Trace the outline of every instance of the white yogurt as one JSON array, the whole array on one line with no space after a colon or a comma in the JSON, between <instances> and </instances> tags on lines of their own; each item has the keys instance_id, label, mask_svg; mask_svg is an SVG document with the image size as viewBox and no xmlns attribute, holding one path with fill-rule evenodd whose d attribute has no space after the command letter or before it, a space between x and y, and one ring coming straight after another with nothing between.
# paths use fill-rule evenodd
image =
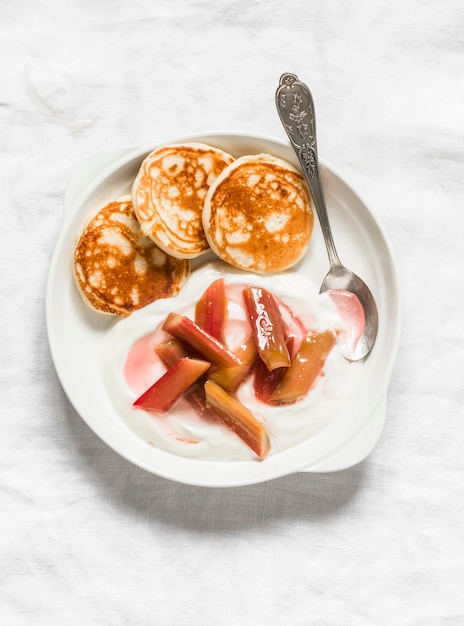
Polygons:
<instances>
[{"instance_id":1,"label":"white yogurt","mask_svg":"<svg viewBox=\"0 0 464 626\"><path fill-rule=\"evenodd\" d=\"M328 329L343 330L343 323L330 296L318 295L318 288L295 271L273 276L263 276L236 271L219 262L213 262L193 272L187 283L176 297L158 301L124 319L117 319L106 335L104 348L105 352L104 376L107 393L117 412L132 431L148 443L174 454L206 460L220 460L229 461L257 458L244 442L222 424L209 422L195 414L185 400L179 400L169 413L161 415L134 408L133 403L165 370L153 352L154 339L150 337L172 310L193 317L195 303L207 287L216 279L224 277L227 285L235 284L240 285L250 284L264 287L276 294L303 323L306 328L314 331ZM315 385L304 399L292 405L276 407L264 404L254 397L252 379L245 382L237 393L238 398L267 426L271 440L271 454L287 449L318 433L343 412L344 405L349 401L362 367L362 363L350 363L342 357L339 349L336 345L326 360L323 376L319 376ZM138 341L142 360L151 354L148 364L134 380L128 380L126 365L129 353L134 359L134 346ZM228 311L228 316L240 320L243 315L242 309L231 302ZM227 336L227 342L233 344L235 337Z\"/></svg>"}]
</instances>

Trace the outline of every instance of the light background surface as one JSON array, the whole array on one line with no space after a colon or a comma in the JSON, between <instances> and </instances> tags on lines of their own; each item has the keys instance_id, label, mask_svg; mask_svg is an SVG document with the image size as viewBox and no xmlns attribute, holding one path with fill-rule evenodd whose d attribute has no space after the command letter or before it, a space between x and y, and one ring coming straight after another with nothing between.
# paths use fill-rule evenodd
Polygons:
<instances>
[{"instance_id":1,"label":"light background surface","mask_svg":"<svg viewBox=\"0 0 464 626\"><path fill-rule=\"evenodd\" d=\"M464 625L464 409L463 360L464 106L464 7L460 0L347 1L159 0L111 1L3 0L0 4L0 179L3 191L1 211L0 334L0 621L5 624L220 625ZM319 152L351 182L388 233L399 266L404 298L404 321L401 345L388 396L387 426L369 458L350 470L326 475L297 474L256 486L233 489L190 488L150 475L126 462L95 437L71 407L58 382L49 353L45 324L45 289L50 260L61 223L63 190L77 164L100 149L125 144L158 144L170 138L210 130L248 131L285 138L274 107L274 93L281 73L291 71L310 85L317 103Z\"/></svg>"}]
</instances>

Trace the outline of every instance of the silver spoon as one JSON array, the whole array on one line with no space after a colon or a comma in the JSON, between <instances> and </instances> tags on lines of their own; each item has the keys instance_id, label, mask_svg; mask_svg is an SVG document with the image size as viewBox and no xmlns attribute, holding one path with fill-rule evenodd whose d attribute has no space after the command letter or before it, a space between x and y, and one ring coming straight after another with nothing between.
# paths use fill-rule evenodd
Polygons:
<instances>
[{"instance_id":1,"label":"silver spoon","mask_svg":"<svg viewBox=\"0 0 464 626\"><path fill-rule=\"evenodd\" d=\"M276 92L276 105L281 121L300 162L304 174L309 186L321 227L329 258L330 268L321 285L320 293L331 290L343 290L356 295L364 311L365 323L364 332L355 346L344 346L344 357L351 361L361 360L369 354L375 342L378 329L378 314L376 304L371 292L365 283L355 274L340 263L333 239L319 174L314 104L310 90L305 84L299 81L297 76L288 72L281 76L279 86Z\"/></svg>"}]
</instances>

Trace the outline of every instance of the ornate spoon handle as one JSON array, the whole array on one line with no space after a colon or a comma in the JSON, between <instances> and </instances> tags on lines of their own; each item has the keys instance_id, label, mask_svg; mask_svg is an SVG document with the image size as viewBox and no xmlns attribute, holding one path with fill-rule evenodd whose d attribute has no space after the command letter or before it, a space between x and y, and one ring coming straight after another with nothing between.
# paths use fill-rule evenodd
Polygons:
<instances>
[{"instance_id":1,"label":"ornate spoon handle","mask_svg":"<svg viewBox=\"0 0 464 626\"><path fill-rule=\"evenodd\" d=\"M341 264L338 257L334 243L319 175L315 115L313 99L309 88L303 83L299 81L297 76L287 72L281 76L278 88L276 92L276 105L282 123L290 141L298 157L306 177L317 213L326 245L331 266Z\"/></svg>"}]
</instances>

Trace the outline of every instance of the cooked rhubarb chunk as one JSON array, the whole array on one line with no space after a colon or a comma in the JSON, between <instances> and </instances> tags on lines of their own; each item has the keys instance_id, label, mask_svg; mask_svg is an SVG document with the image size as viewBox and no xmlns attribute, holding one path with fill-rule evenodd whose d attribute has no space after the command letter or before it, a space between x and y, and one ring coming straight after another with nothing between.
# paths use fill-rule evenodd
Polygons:
<instances>
[{"instance_id":1,"label":"cooked rhubarb chunk","mask_svg":"<svg viewBox=\"0 0 464 626\"><path fill-rule=\"evenodd\" d=\"M261 402L268 403L271 396L278 384L280 382L288 368L286 367L277 368L271 371L269 371L266 365L261 359L257 359L255 364L254 371L253 386L255 395ZM289 354L293 353L294 337L290 336L286 342Z\"/></svg>"},{"instance_id":2,"label":"cooked rhubarb chunk","mask_svg":"<svg viewBox=\"0 0 464 626\"><path fill-rule=\"evenodd\" d=\"M220 278L212 283L201 296L196 305L195 312L195 320L196 324L212 336L219 340L220 342L225 343L224 330L227 314L227 302L225 284L224 278Z\"/></svg>"},{"instance_id":3,"label":"cooked rhubarb chunk","mask_svg":"<svg viewBox=\"0 0 464 626\"><path fill-rule=\"evenodd\" d=\"M304 397L310 390L317 377L321 372L323 368L327 357L331 351L335 343L335 334L331 331L327 330L308 336L304 338L297 353L294 358L289 368L286 369L282 378L270 396L269 402L273 404L292 404Z\"/></svg>"},{"instance_id":4,"label":"cooked rhubarb chunk","mask_svg":"<svg viewBox=\"0 0 464 626\"><path fill-rule=\"evenodd\" d=\"M209 422L213 422L217 423L221 421L217 414L207 407L206 402L206 398L203 384L199 381L184 393L184 397L196 413L205 420Z\"/></svg>"},{"instance_id":5,"label":"cooked rhubarb chunk","mask_svg":"<svg viewBox=\"0 0 464 626\"><path fill-rule=\"evenodd\" d=\"M176 313L170 313L162 326L163 330L167 332L176 338L186 343L194 349L206 360L218 367L229 367L241 365L240 359L222 343L201 328L189 318Z\"/></svg>"},{"instance_id":6,"label":"cooked rhubarb chunk","mask_svg":"<svg viewBox=\"0 0 464 626\"><path fill-rule=\"evenodd\" d=\"M253 383L253 387L256 398L264 403L268 402L288 368L286 367L277 368L271 371L268 370L266 365L262 360L258 359L255 365Z\"/></svg>"},{"instance_id":7,"label":"cooked rhubarb chunk","mask_svg":"<svg viewBox=\"0 0 464 626\"><path fill-rule=\"evenodd\" d=\"M167 367L171 367L181 359L181 358L191 356L183 343L174 338L169 338L156 345L154 349L156 353Z\"/></svg>"},{"instance_id":8,"label":"cooked rhubarb chunk","mask_svg":"<svg viewBox=\"0 0 464 626\"><path fill-rule=\"evenodd\" d=\"M226 390L232 393L235 392L250 372L257 356L257 349L251 336L247 341L236 350L235 353L241 361L241 365L230 367L215 368L208 372L208 377Z\"/></svg>"},{"instance_id":9,"label":"cooked rhubarb chunk","mask_svg":"<svg viewBox=\"0 0 464 626\"><path fill-rule=\"evenodd\" d=\"M202 360L186 358L181 358L176 364L171 367L143 394L133 403L134 406L152 411L165 412L169 410L174 403L210 366L210 363Z\"/></svg>"},{"instance_id":10,"label":"cooked rhubarb chunk","mask_svg":"<svg viewBox=\"0 0 464 626\"><path fill-rule=\"evenodd\" d=\"M206 406L216 413L222 422L231 430L236 434L261 458L266 457L270 450L270 442L268 433L265 425L261 422L238 400L230 395L223 389L213 381L207 380L205 384L206 402Z\"/></svg>"},{"instance_id":11,"label":"cooked rhubarb chunk","mask_svg":"<svg viewBox=\"0 0 464 626\"><path fill-rule=\"evenodd\" d=\"M247 286L244 290L243 294L246 307L251 324L253 334L259 355L266 365L269 371L282 367L288 367L290 364L290 356L286 344L284 326L277 302L273 294L264 288L252 286Z\"/></svg>"}]
</instances>

